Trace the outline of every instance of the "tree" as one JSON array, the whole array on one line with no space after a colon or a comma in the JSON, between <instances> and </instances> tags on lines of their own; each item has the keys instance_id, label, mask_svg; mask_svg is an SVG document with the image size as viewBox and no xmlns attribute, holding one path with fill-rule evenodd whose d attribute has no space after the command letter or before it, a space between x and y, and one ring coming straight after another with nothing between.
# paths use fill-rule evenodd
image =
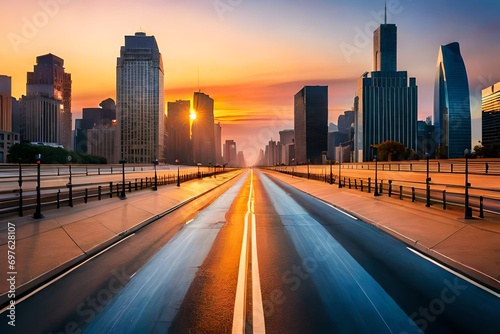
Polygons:
<instances>
[{"instance_id":1,"label":"tree","mask_svg":"<svg viewBox=\"0 0 500 334\"><path fill-rule=\"evenodd\" d=\"M395 141L389 140L390 141L385 141L376 146L377 152L378 160L383 161L396 161L401 160L405 157L406 148L403 144Z\"/></svg>"},{"instance_id":2,"label":"tree","mask_svg":"<svg viewBox=\"0 0 500 334\"><path fill-rule=\"evenodd\" d=\"M86 154L81 154L58 147L45 146L41 145L33 145L29 143L21 143L19 144L15 144L10 147L8 156L7 157L8 162L15 163L21 162L22 163L36 163L35 157L38 153L42 155L41 163L46 164L63 164L68 163L67 156L72 156L71 163L92 164L106 164L107 162L105 158Z\"/></svg>"}]
</instances>

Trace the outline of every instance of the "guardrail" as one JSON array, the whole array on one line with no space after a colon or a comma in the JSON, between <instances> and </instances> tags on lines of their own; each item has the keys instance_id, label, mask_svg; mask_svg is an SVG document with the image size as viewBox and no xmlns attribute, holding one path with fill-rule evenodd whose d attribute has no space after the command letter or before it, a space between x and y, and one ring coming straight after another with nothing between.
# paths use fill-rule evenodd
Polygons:
<instances>
[{"instance_id":1,"label":"guardrail","mask_svg":"<svg viewBox=\"0 0 500 334\"><path fill-rule=\"evenodd\" d=\"M123 181L68 184L64 187L58 186L40 187L40 205L43 210L51 209L55 208L59 209L63 206L73 206L77 204L86 203L93 200L102 200L106 198L120 197L121 194L128 193L145 189L150 189L155 186L155 177L150 177L127 179ZM37 205L37 189L24 189L20 188L7 191L0 191L0 217L5 217L15 215L23 216L34 212ZM171 184L180 184L189 180L212 177L234 170L231 168L227 168L215 171L213 169L208 172L196 172L192 171L186 172L173 172L157 176L156 186L161 186Z\"/></svg>"},{"instance_id":2,"label":"guardrail","mask_svg":"<svg viewBox=\"0 0 500 334\"><path fill-rule=\"evenodd\" d=\"M322 173L296 171L292 168L280 167L266 167L269 169L296 177L311 179L327 183L340 185L340 187L371 193L376 191L381 195L386 195L401 200L407 199L413 202L421 202L426 203L429 199L429 205L440 205L444 211L451 206L465 209L465 186L429 183L429 192L427 192L427 186L425 182L413 181L391 180L378 179L376 185L374 180L370 177L366 178L354 177L343 177L339 178L338 174L324 172ZM469 192L475 190L496 196L480 196L473 194L469 194L469 207L476 212L479 218L484 218L485 213L496 215L500 215L500 191L481 188L468 187ZM457 192L438 189L444 187L451 188L457 188ZM379 167L379 171L383 170Z\"/></svg>"}]
</instances>

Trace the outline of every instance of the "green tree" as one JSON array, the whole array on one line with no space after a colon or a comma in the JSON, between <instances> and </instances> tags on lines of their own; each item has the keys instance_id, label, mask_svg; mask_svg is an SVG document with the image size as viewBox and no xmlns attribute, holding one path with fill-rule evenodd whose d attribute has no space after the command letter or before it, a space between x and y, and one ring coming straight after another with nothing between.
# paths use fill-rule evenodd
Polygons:
<instances>
[{"instance_id":1,"label":"green tree","mask_svg":"<svg viewBox=\"0 0 500 334\"><path fill-rule=\"evenodd\" d=\"M396 161L401 160L405 157L406 147L401 143L395 141L389 140L391 141L385 141L376 146L377 150L378 160L383 161Z\"/></svg>"}]
</instances>

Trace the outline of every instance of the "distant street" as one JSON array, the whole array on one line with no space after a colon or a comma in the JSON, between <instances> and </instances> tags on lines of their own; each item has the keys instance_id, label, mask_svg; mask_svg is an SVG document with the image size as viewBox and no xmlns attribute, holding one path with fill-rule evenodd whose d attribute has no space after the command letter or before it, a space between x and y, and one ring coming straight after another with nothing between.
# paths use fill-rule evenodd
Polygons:
<instances>
[{"instance_id":1,"label":"distant street","mask_svg":"<svg viewBox=\"0 0 500 334\"><path fill-rule=\"evenodd\" d=\"M236 333L246 331L257 333L418 333L455 333L460 332L499 333L500 296L429 259L424 255L368 224L254 169L246 172L209 206L196 202L153 223L24 301L17 305L19 332L78 333L80 329L87 333ZM6 323L1 322L0 332L6 332Z\"/></svg>"}]
</instances>

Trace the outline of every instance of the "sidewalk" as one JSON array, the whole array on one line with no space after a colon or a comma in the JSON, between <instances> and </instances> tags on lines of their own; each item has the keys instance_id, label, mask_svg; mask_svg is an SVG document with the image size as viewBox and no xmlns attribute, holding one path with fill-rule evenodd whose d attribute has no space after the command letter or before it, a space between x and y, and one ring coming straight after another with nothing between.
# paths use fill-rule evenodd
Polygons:
<instances>
[{"instance_id":1,"label":"sidewalk","mask_svg":"<svg viewBox=\"0 0 500 334\"><path fill-rule=\"evenodd\" d=\"M417 202L413 203L409 200L401 200L397 197L390 198L385 194L379 197L374 197L372 193L362 192L358 190L343 188L339 189L337 184L332 185L318 181L295 177L277 172L265 171L263 172L289 184L296 188L346 211L364 221L374 225L422 252L493 288L498 292L500 288L500 217L488 213L484 219L476 218L465 221L463 210L444 210L440 207L434 206L427 208L424 203Z\"/></svg>"},{"instance_id":2,"label":"sidewalk","mask_svg":"<svg viewBox=\"0 0 500 334\"><path fill-rule=\"evenodd\" d=\"M219 175L215 178L207 178L185 182L179 187L175 185L160 186L156 192L146 189L138 192L126 193L128 199L122 200L117 198L91 202L87 204L80 204L72 208L68 207L42 212L44 218L36 220L29 216L13 218L0 224L0 265L4 270L4 279L0 280L0 306L8 302L7 295L9 285L7 272L16 272L16 296L36 286L73 265L95 254L140 227L158 218L158 216L180 204L212 189L237 176L242 171L234 171ZM15 270L8 270L7 260L8 252L8 226L15 226Z\"/></svg>"}]
</instances>

